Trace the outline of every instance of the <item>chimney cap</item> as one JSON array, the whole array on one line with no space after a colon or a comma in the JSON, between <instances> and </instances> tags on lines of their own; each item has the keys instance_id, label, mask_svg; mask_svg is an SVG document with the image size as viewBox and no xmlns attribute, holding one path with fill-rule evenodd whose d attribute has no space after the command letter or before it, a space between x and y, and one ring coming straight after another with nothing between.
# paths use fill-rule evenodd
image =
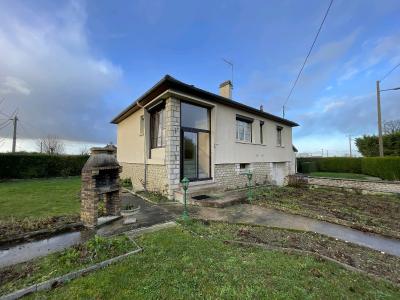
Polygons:
<instances>
[{"instance_id":1,"label":"chimney cap","mask_svg":"<svg viewBox=\"0 0 400 300\"><path fill-rule=\"evenodd\" d=\"M227 80L223 82L219 85L220 88L226 86L227 85L231 85L229 86L233 87L233 85L231 81L232 80Z\"/></svg>"}]
</instances>

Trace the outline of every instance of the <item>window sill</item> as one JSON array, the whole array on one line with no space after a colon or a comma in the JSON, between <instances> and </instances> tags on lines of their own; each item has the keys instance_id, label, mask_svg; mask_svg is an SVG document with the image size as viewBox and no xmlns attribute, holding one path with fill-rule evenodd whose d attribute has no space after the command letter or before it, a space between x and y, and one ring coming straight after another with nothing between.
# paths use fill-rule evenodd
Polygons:
<instances>
[{"instance_id":1,"label":"window sill","mask_svg":"<svg viewBox=\"0 0 400 300\"><path fill-rule=\"evenodd\" d=\"M241 144L257 145L260 146L266 146L266 144L256 143L248 142L237 140L236 139L236 143Z\"/></svg>"},{"instance_id":2,"label":"window sill","mask_svg":"<svg viewBox=\"0 0 400 300\"><path fill-rule=\"evenodd\" d=\"M285 146L281 145L276 145L277 148L285 148Z\"/></svg>"}]
</instances>

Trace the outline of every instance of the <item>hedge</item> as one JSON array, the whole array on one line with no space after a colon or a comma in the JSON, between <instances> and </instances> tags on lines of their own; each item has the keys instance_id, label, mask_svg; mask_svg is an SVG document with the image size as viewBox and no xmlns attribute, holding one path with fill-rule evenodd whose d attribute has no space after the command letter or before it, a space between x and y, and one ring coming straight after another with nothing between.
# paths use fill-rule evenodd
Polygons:
<instances>
[{"instance_id":1,"label":"hedge","mask_svg":"<svg viewBox=\"0 0 400 300\"><path fill-rule=\"evenodd\" d=\"M319 169L317 169L317 163L315 161L311 161L309 162L303 162L301 165L303 174L304 173L308 173L315 172Z\"/></svg>"},{"instance_id":2,"label":"hedge","mask_svg":"<svg viewBox=\"0 0 400 300\"><path fill-rule=\"evenodd\" d=\"M319 171L326 172L334 172L357 173L362 173L361 163L362 159L363 158L339 157L331 157L327 158L324 158L320 160L317 161L317 166Z\"/></svg>"},{"instance_id":3,"label":"hedge","mask_svg":"<svg viewBox=\"0 0 400 300\"><path fill-rule=\"evenodd\" d=\"M368 157L362 159L362 173L365 174L382 178L388 180L400 180L400 157Z\"/></svg>"},{"instance_id":4,"label":"hedge","mask_svg":"<svg viewBox=\"0 0 400 300\"><path fill-rule=\"evenodd\" d=\"M0 179L14 179L33 178L54 177L75 176L81 174L81 169L89 157L86 155L57 155L35 154L28 154L24 153L18 154L7 153L5 154L0 154Z\"/></svg>"},{"instance_id":5,"label":"hedge","mask_svg":"<svg viewBox=\"0 0 400 300\"><path fill-rule=\"evenodd\" d=\"M378 177L387 180L400 180L400 157L395 157L365 157L361 158L341 157L317 158L298 158L298 172L305 173L309 173L314 171L329 172L336 172L355 173L368 175Z\"/></svg>"}]
</instances>

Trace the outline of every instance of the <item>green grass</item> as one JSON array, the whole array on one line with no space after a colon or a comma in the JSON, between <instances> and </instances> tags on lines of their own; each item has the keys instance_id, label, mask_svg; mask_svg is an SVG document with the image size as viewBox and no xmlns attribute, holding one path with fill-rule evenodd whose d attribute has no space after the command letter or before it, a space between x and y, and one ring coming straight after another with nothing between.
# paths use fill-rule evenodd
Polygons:
<instances>
[{"instance_id":1,"label":"green grass","mask_svg":"<svg viewBox=\"0 0 400 300\"><path fill-rule=\"evenodd\" d=\"M362 174L348 173L328 172L313 172L309 173L310 176L321 177L337 178L348 179L353 179L364 180L369 179L372 177Z\"/></svg>"},{"instance_id":2,"label":"green grass","mask_svg":"<svg viewBox=\"0 0 400 300\"><path fill-rule=\"evenodd\" d=\"M0 182L0 219L6 219L12 217L44 217L74 214L78 214L80 205L78 192L79 193L81 184L80 177L72 177L63 179L42 179L20 180Z\"/></svg>"},{"instance_id":3,"label":"green grass","mask_svg":"<svg viewBox=\"0 0 400 300\"><path fill-rule=\"evenodd\" d=\"M31 295L32 299L201 299L346 299L399 299L400 289L380 280L373 280L366 276L348 271L331 262L320 261L310 256L289 255L276 251L268 251L254 247L243 247L226 244L220 241L204 239L187 231L181 227L164 230L145 235L138 240L144 251L121 262L73 281L52 291Z\"/></svg>"},{"instance_id":4,"label":"green grass","mask_svg":"<svg viewBox=\"0 0 400 300\"><path fill-rule=\"evenodd\" d=\"M119 236L111 238L104 238L96 236L83 244L73 247L66 250L43 257L30 262L20 264L0 270L0 278L2 278L0 285L0 296L27 286L42 282L55 277L66 274L72 271L82 269L82 268L128 252L138 248L125 236Z\"/></svg>"}]
</instances>

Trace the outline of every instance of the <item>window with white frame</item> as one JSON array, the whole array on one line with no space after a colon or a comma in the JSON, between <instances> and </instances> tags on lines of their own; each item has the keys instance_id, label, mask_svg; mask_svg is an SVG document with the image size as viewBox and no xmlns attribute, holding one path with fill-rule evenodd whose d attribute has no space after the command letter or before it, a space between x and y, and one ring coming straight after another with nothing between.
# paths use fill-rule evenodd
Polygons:
<instances>
[{"instance_id":1,"label":"window with white frame","mask_svg":"<svg viewBox=\"0 0 400 300\"><path fill-rule=\"evenodd\" d=\"M236 122L236 140L238 141L247 142L251 142L252 138L252 123L251 123L247 121L237 119Z\"/></svg>"},{"instance_id":2,"label":"window with white frame","mask_svg":"<svg viewBox=\"0 0 400 300\"><path fill-rule=\"evenodd\" d=\"M277 137L277 146L282 146L282 135L283 127L279 126L276 127Z\"/></svg>"}]
</instances>

